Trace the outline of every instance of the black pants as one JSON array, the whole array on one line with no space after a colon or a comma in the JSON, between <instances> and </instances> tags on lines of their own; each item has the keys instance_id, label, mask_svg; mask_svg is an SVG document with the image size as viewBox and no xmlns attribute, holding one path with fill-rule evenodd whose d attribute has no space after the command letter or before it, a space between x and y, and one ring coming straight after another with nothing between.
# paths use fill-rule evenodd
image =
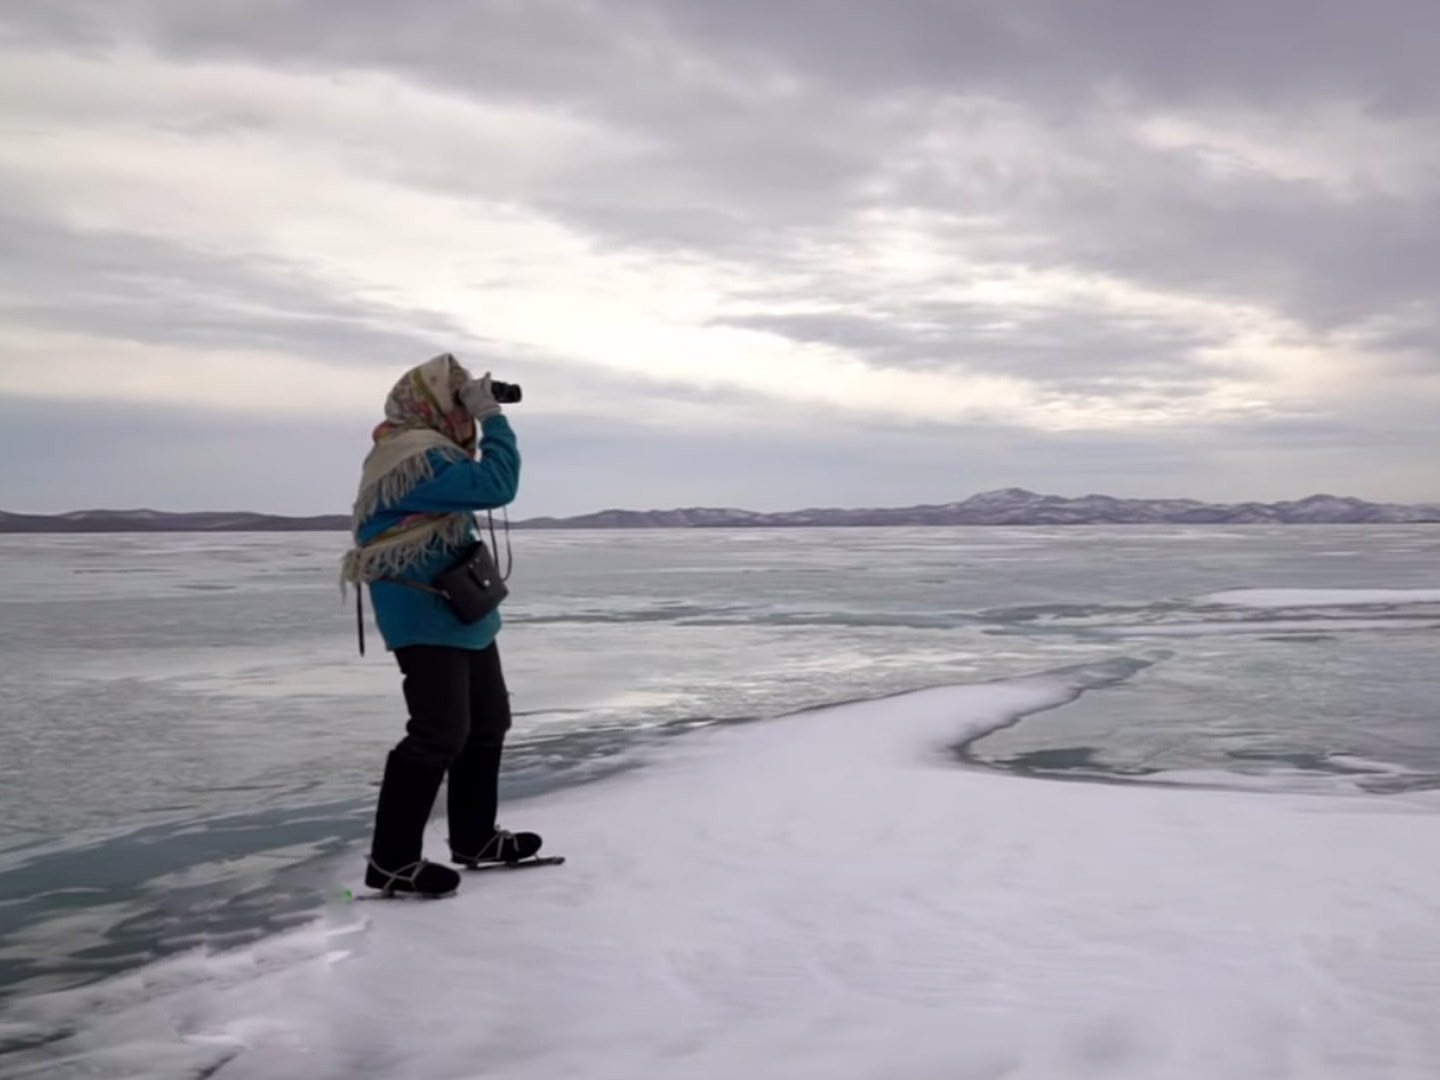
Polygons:
<instances>
[{"instance_id":1,"label":"black pants","mask_svg":"<svg viewBox=\"0 0 1440 1080\"><path fill-rule=\"evenodd\" d=\"M377 811L374 857L389 870L419 858L423 833L442 778L448 771L448 813L451 850L461 854L475 854L489 840L495 828L500 763L505 736L511 725L510 705L497 646L478 651L438 646L409 646L394 652L404 676L403 690L409 713L406 735L390 753Z\"/></svg>"}]
</instances>

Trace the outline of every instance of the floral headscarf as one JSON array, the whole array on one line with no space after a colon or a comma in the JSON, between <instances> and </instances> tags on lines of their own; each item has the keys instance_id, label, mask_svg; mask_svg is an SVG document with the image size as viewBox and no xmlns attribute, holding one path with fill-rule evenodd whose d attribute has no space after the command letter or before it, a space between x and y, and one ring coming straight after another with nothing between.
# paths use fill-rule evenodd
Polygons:
<instances>
[{"instance_id":1,"label":"floral headscarf","mask_svg":"<svg viewBox=\"0 0 1440 1080\"><path fill-rule=\"evenodd\" d=\"M403 431L426 429L439 432L467 451L474 452L477 438L475 422L459 400L458 393L471 379L471 374L449 353L437 356L405 373L390 391L385 404L385 418L374 430L373 437L377 443Z\"/></svg>"},{"instance_id":2,"label":"floral headscarf","mask_svg":"<svg viewBox=\"0 0 1440 1080\"><path fill-rule=\"evenodd\" d=\"M411 513L362 543L359 539L368 521L384 507L394 506L419 484L435 476L436 458L458 461L476 454L478 426L459 400L458 393L471 379L470 374L451 354L442 354L406 372L390 391L385 404L385 418L373 431L374 444L364 463L352 517L357 544L345 557L341 580L360 584L403 573L438 546L455 547L465 540L473 527L471 513Z\"/></svg>"}]
</instances>

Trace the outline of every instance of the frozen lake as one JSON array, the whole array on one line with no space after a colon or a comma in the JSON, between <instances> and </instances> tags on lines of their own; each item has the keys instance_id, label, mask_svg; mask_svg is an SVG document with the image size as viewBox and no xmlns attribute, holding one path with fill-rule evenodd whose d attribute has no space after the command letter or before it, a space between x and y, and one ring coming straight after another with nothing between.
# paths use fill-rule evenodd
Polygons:
<instances>
[{"instance_id":1,"label":"frozen lake","mask_svg":"<svg viewBox=\"0 0 1440 1080\"><path fill-rule=\"evenodd\" d=\"M0 1075L205 1075L264 1075L403 1076L419 1060L436 1076L1434 1076L1440 1057L1429 1019L1440 1005L1440 923L1436 918L1440 534L1435 528L1280 528L970 529L516 534L518 568L502 644L519 715L507 779L510 824L541 824L572 860L565 869L475 882L450 905L326 909L357 869L380 760L402 725L398 679L386 656L359 660L334 576L343 536L0 537L0 984ZM437 965L489 1019L462 1022L442 995L399 1026L397 995L435 982L421 970L374 995L375 973L419 958Z\"/></svg>"}]
</instances>

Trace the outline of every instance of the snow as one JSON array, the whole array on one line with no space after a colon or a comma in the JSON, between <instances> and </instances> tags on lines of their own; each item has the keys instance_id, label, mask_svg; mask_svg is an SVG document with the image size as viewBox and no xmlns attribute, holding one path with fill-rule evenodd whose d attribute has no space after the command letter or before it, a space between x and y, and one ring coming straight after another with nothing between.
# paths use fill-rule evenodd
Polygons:
<instances>
[{"instance_id":1,"label":"snow","mask_svg":"<svg viewBox=\"0 0 1440 1080\"><path fill-rule=\"evenodd\" d=\"M189 956L104 984L26 1002L0 1016L0 1044L32 1046L0 1059L0 1075L146 1077L278 1078L725 1078L1224 1080L1228 1078L1426 1078L1440 1073L1440 803L1432 796L1314 796L1040 781L959 768L950 749L956 742L1115 679L1103 665L1060 675L931 691L663 740L641 768L507 809L512 825L540 828L571 861L564 868L476 876L453 901L342 905L315 925L237 953ZM443 852L443 824L431 836L431 854Z\"/></svg>"},{"instance_id":2,"label":"snow","mask_svg":"<svg viewBox=\"0 0 1440 1080\"><path fill-rule=\"evenodd\" d=\"M1197 602L1203 604L1257 608L1300 608L1440 603L1440 589L1297 589L1248 589L1219 592L1200 597Z\"/></svg>"},{"instance_id":3,"label":"snow","mask_svg":"<svg viewBox=\"0 0 1440 1080\"><path fill-rule=\"evenodd\" d=\"M1184 638L1226 635L1264 635L1275 634L1328 635L1342 633L1382 631L1409 631L1419 628L1428 629L1435 624L1435 616L1417 616L1412 618L1364 619L1327 618L1321 619L1247 619L1243 621L1213 622L1152 622L1093 627L1092 633L1112 637L1163 637Z\"/></svg>"}]
</instances>

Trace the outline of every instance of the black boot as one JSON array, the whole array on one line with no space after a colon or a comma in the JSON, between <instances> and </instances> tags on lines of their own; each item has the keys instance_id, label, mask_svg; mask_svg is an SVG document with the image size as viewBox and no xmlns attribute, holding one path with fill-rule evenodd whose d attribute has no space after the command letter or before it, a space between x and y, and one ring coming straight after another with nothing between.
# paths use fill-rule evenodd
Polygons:
<instances>
[{"instance_id":1,"label":"black boot","mask_svg":"<svg viewBox=\"0 0 1440 1080\"><path fill-rule=\"evenodd\" d=\"M498 738L483 740L473 733L462 753L450 764L447 787L448 833L451 850L458 852L478 852L496 833L499 776L503 744Z\"/></svg>"},{"instance_id":2,"label":"black boot","mask_svg":"<svg viewBox=\"0 0 1440 1080\"><path fill-rule=\"evenodd\" d=\"M543 842L541 837L533 832L512 833L502 829L496 829L486 841L476 849L473 854L458 850L452 839L452 862L470 868L493 864L511 864L534 857L539 851Z\"/></svg>"},{"instance_id":3,"label":"black boot","mask_svg":"<svg viewBox=\"0 0 1440 1080\"><path fill-rule=\"evenodd\" d=\"M429 768L393 751L388 758L378 802L372 850L365 878L366 885L388 894L404 893L433 898L451 895L459 888L460 876L452 869L425 861L422 857L424 831L443 776L443 769Z\"/></svg>"},{"instance_id":4,"label":"black boot","mask_svg":"<svg viewBox=\"0 0 1440 1080\"><path fill-rule=\"evenodd\" d=\"M541 837L533 832L512 833L496 827L500 765L503 749L503 736L492 735L488 740L473 734L462 754L450 765L448 787L449 840L454 863L470 868L486 864L511 863L532 857L541 849Z\"/></svg>"}]
</instances>

